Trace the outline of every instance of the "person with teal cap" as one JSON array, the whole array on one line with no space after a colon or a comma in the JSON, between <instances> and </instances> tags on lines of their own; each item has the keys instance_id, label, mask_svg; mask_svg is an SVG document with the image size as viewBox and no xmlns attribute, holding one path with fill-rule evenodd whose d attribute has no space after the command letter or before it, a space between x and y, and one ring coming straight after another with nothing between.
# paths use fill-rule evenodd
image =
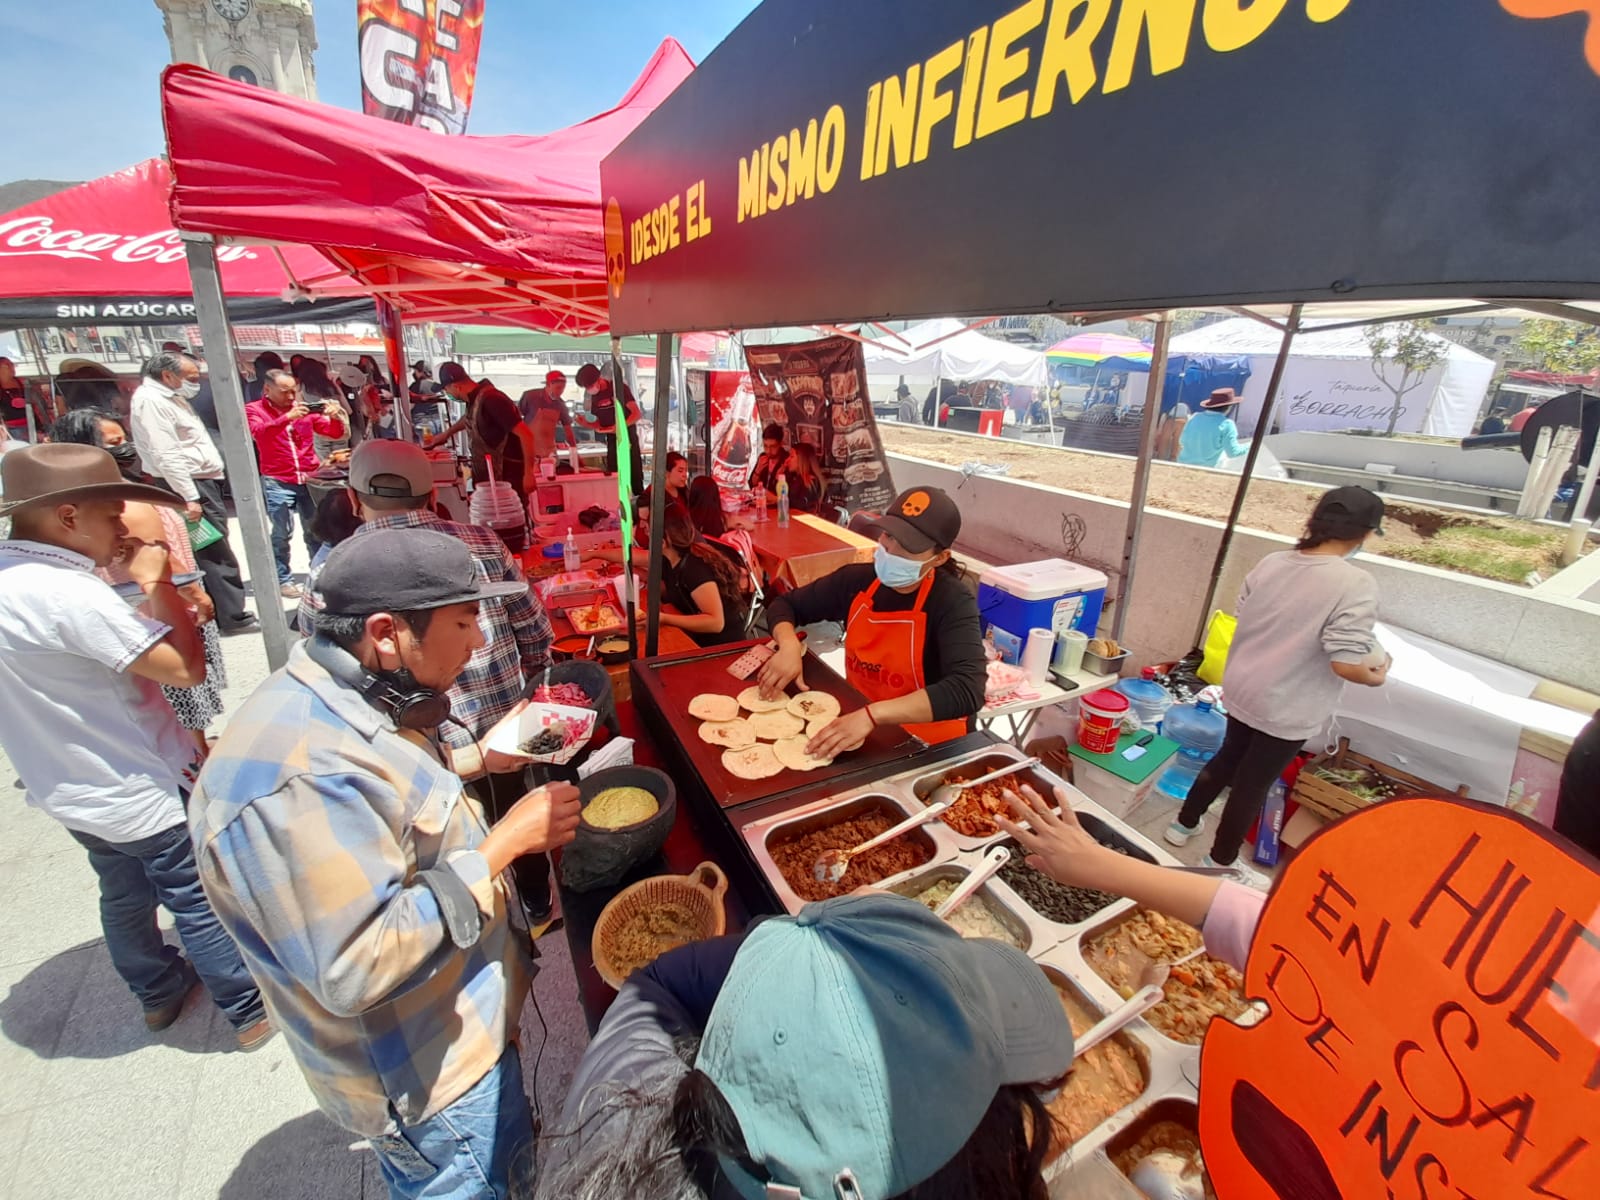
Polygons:
<instances>
[{"instance_id":1,"label":"person with teal cap","mask_svg":"<svg viewBox=\"0 0 1600 1200\"><path fill-rule=\"evenodd\" d=\"M1074 1038L1051 980L1024 953L994 940L963 939L918 902L886 893L860 892L807 906L797 916L766 919L745 934L696 943L665 954L627 980L578 1066L563 1112L541 1147L540 1200L605 1200L648 1196L655 1200L941 1200L986 1195L1046 1200L1043 1166L1057 1134L1044 1104L1072 1064Z\"/></svg>"}]
</instances>

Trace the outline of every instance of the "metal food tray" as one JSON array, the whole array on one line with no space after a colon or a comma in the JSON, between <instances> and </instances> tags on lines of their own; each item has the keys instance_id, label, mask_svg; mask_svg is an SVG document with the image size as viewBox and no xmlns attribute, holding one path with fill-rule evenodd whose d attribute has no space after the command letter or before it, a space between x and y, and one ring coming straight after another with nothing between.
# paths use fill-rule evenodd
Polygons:
<instances>
[{"instance_id":1,"label":"metal food tray","mask_svg":"<svg viewBox=\"0 0 1600 1200\"><path fill-rule=\"evenodd\" d=\"M1163 1100L1175 1097L1192 1100L1197 1095L1185 1075L1185 1056L1173 1052L1167 1039L1151 1036L1151 1032L1136 1021L1113 1036L1134 1051L1145 1069L1146 1085L1142 1093L1129 1104L1118 1110L1070 1146L1046 1167L1046 1179L1053 1179L1071 1170L1074 1165L1100 1152L1123 1131L1136 1123L1144 1113ZM1101 1018L1115 1006L1101 1002L1088 992L1074 972L1057 961L1053 953L1047 953L1037 961L1055 986L1067 986L1087 1008Z\"/></svg>"},{"instance_id":2,"label":"metal food tray","mask_svg":"<svg viewBox=\"0 0 1600 1200\"><path fill-rule=\"evenodd\" d=\"M1097 1003L1102 1005L1122 1003L1122 998L1113 986L1098 974L1084 953L1084 947L1098 936L1119 926L1140 910L1140 906L1128 903L1114 910L1104 910L1082 926L1073 938L1059 944L1053 952L1062 955L1074 964L1071 969L1082 974L1087 990ZM1151 1036L1197 1062L1201 1044L1191 1044L1174 1039L1163 1033L1144 1017L1139 1017L1134 1024L1148 1031ZM1266 1014L1265 1006L1253 1001L1250 1010L1232 1022L1242 1027L1257 1024ZM1189 1073L1197 1075L1197 1066Z\"/></svg>"},{"instance_id":3,"label":"metal food tray","mask_svg":"<svg viewBox=\"0 0 1600 1200\"><path fill-rule=\"evenodd\" d=\"M1112 1156L1132 1145L1151 1125L1163 1121L1172 1121L1198 1133L1198 1101L1192 1090L1184 1088L1160 1096L1146 1095L1127 1121L1099 1140L1099 1145L1092 1151L1077 1153L1063 1166L1060 1159L1048 1172L1050 1200L1145 1200L1145 1194L1135 1187L1112 1162Z\"/></svg>"},{"instance_id":4,"label":"metal food tray","mask_svg":"<svg viewBox=\"0 0 1600 1200\"><path fill-rule=\"evenodd\" d=\"M908 818L918 811L917 805L903 796L879 786L869 785L826 797L747 824L740 831L748 852L789 914L796 914L807 902L794 893L773 860L767 845L775 834L807 831L857 816L871 808L887 805ZM923 839L932 852L929 861L909 870L874 882L875 887L889 887L918 873L951 862L959 852L947 831L935 822L907 832L904 837Z\"/></svg>"},{"instance_id":5,"label":"metal food tray","mask_svg":"<svg viewBox=\"0 0 1600 1200\"><path fill-rule=\"evenodd\" d=\"M1058 927L1040 917L998 877L992 877L966 904L983 898L1003 924L1021 942L1023 951L1031 956L1038 956L1051 948L1061 939ZM887 890L910 897L944 879L964 880L981 861L965 854L953 861L923 867L903 876Z\"/></svg>"}]
</instances>

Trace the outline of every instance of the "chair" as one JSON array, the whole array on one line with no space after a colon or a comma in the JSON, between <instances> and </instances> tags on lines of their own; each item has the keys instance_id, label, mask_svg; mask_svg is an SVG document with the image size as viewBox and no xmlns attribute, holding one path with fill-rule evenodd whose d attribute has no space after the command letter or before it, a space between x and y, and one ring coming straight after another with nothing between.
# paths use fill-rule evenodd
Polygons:
<instances>
[{"instance_id":1,"label":"chair","mask_svg":"<svg viewBox=\"0 0 1600 1200\"><path fill-rule=\"evenodd\" d=\"M745 627L747 632L756 625L758 616L764 607L765 594L762 587L760 567L752 539L747 530L731 530L720 536L708 536L706 540L731 559L741 571L744 585L743 589L749 602Z\"/></svg>"}]
</instances>

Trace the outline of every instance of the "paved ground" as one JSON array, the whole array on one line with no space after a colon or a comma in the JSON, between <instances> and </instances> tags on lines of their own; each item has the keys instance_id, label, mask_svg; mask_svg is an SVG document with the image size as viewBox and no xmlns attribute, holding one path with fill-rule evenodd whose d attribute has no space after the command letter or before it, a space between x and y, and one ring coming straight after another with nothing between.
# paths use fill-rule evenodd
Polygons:
<instances>
[{"instance_id":1,"label":"paved ground","mask_svg":"<svg viewBox=\"0 0 1600 1200\"><path fill-rule=\"evenodd\" d=\"M0 753L0 911L6 918L0 941L0 1200L346 1200L387 1196L373 1157L361 1142L321 1117L281 1037L249 1056L236 1052L228 1023L208 1000L194 1001L175 1026L158 1036L145 1032L136 1003L112 968L99 930L96 881L83 852L53 820L25 804L9 763ZM557 1108L586 1039L564 940L559 934L543 941L547 956L535 985L535 998L551 1033L538 1068L537 1091L546 1114ZM267 675L264 649L259 638L227 639L230 711ZM523 1018L523 1057L531 1092L542 1034L531 1005Z\"/></svg>"}]
</instances>

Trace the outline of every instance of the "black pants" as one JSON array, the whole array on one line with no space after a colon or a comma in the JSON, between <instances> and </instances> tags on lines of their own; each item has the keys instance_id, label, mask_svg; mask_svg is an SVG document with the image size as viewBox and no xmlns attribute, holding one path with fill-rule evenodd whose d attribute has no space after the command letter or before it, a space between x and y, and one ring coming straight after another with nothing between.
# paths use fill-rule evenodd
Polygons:
<instances>
[{"instance_id":1,"label":"black pants","mask_svg":"<svg viewBox=\"0 0 1600 1200\"><path fill-rule=\"evenodd\" d=\"M630 427L630 459L632 466L632 491L636 497L644 491L642 448L638 439L639 426ZM603 435L607 452L605 471L609 474L617 474L619 466L617 438L613 435Z\"/></svg>"},{"instance_id":2,"label":"black pants","mask_svg":"<svg viewBox=\"0 0 1600 1200\"><path fill-rule=\"evenodd\" d=\"M1223 745L1199 773L1177 818L1185 827L1194 828L1225 786L1232 788L1212 842L1211 858L1222 867L1233 863L1251 823L1259 813L1270 788L1297 755L1305 739L1282 739L1261 732L1229 715Z\"/></svg>"},{"instance_id":3,"label":"black pants","mask_svg":"<svg viewBox=\"0 0 1600 1200\"><path fill-rule=\"evenodd\" d=\"M195 552L197 565L204 575L204 587L215 608L219 626L223 630L237 627L249 618L241 570L226 534L228 529L228 515L224 504L220 480L197 480L195 484L204 514L225 536L204 549Z\"/></svg>"},{"instance_id":4,"label":"black pants","mask_svg":"<svg viewBox=\"0 0 1600 1200\"><path fill-rule=\"evenodd\" d=\"M529 924L541 923L551 909L551 884L549 855L541 853L523 855L513 860L511 869ZM483 806L491 825L499 822L528 791L522 770L510 774L488 775L466 783L465 787Z\"/></svg>"}]
</instances>

